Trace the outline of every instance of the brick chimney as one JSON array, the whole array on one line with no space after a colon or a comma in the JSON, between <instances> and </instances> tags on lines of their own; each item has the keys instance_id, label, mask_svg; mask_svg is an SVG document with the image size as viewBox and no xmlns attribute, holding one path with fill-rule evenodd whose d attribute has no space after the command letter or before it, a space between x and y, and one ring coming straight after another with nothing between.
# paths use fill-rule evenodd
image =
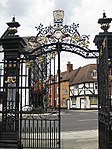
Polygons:
<instances>
[{"instance_id":1,"label":"brick chimney","mask_svg":"<svg viewBox=\"0 0 112 149\"><path fill-rule=\"evenodd\" d=\"M67 66L67 72L70 73L73 69L73 64L70 63L70 61L68 61Z\"/></svg>"}]
</instances>

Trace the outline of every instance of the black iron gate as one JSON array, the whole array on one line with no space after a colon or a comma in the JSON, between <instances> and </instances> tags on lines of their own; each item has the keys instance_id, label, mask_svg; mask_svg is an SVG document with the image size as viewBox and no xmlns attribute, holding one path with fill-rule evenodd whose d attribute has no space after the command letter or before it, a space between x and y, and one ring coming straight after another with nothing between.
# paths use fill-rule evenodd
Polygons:
<instances>
[{"instance_id":1,"label":"black iron gate","mask_svg":"<svg viewBox=\"0 0 112 149\"><path fill-rule=\"evenodd\" d=\"M45 55L41 55L38 57L28 60L21 60L20 67L20 79L21 83L20 92L20 106L22 113L19 115L21 116L20 123L20 137L24 148L60 148L60 110L58 105L56 105L52 107L52 103L51 102L54 102L54 99L51 101L51 80L52 82L51 75L51 58L46 53ZM55 79L53 83L56 84ZM55 62L55 56L54 58L54 64ZM58 86L58 82L57 84L57 88Z\"/></svg>"},{"instance_id":2,"label":"black iron gate","mask_svg":"<svg viewBox=\"0 0 112 149\"><path fill-rule=\"evenodd\" d=\"M59 73L57 76L55 69L59 72L60 68L59 63L57 64L56 57L56 52L42 54L38 56L37 55L25 56L24 52L19 52L18 56L12 59L9 54L7 58L7 50L6 53L4 62L1 62L2 69L0 71L1 77L1 83L0 90L2 94L3 109L0 113L2 114L2 120L0 130L1 128L0 135L0 147L7 147L14 148L12 147L25 148L60 148L60 82L59 77L60 79ZM52 84L55 85L58 90L58 97L55 97L55 87L52 91ZM59 100L55 102L55 98ZM57 56L60 56L59 53ZM55 68L53 67L55 64Z\"/></svg>"},{"instance_id":3,"label":"black iron gate","mask_svg":"<svg viewBox=\"0 0 112 149\"><path fill-rule=\"evenodd\" d=\"M25 148L60 148L60 81L59 72L57 76L55 69L60 71L60 65L59 57L60 55L55 52L49 53L39 54L39 56L35 54L29 56L28 53L23 50L21 53L19 48L14 52L11 50L10 52L5 49L4 62L1 62L2 69L0 70L1 76L0 75L1 80L1 84L0 89L2 93L3 110L1 111L2 117L1 127L0 142L1 147L7 147L14 148L12 147ZM55 87L52 91L52 83L58 90L58 97L56 97L55 91ZM56 53L58 58L58 66L56 59ZM18 39L12 38L12 42ZM1 38L1 42L4 41L5 38ZM55 103L55 98L59 99ZM14 56L18 51L18 55ZM9 56L12 54L13 58Z\"/></svg>"},{"instance_id":4,"label":"black iron gate","mask_svg":"<svg viewBox=\"0 0 112 149\"><path fill-rule=\"evenodd\" d=\"M2 95L2 109L0 112L2 117L2 121L0 123L1 127L0 136L0 147L21 148L50 148L59 149L61 146L60 113L60 55L62 51L71 52L79 55L85 58L97 58L99 50L90 50L88 46L89 42L88 40L88 36L84 35L80 35L77 29L79 25L74 23L70 26L66 25L63 25L63 10L55 10L54 13L54 26L43 27L41 23L37 28L37 35L33 37L28 37L22 38L14 34L18 31L16 28L20 26L18 22L13 18L12 22L8 23L8 28L1 38L0 41L3 48L1 52L4 56L1 62L0 77L1 81L0 86L0 91ZM110 124L111 115L110 106L110 93L112 89L108 90L109 81L108 80L108 75L111 71L109 70L108 63L108 53L104 52L107 50L102 50L101 56L99 60L98 71L99 76L103 75L99 79L99 87L101 84L101 88L99 88L99 105L99 118L100 141L104 140L104 137L100 137L105 134L108 136L110 142L111 135L110 134L111 125ZM102 123L104 117L104 121L109 121L108 125L105 124L108 122ZM104 69L106 73L102 74ZM104 78L106 79L104 82Z\"/></svg>"}]
</instances>

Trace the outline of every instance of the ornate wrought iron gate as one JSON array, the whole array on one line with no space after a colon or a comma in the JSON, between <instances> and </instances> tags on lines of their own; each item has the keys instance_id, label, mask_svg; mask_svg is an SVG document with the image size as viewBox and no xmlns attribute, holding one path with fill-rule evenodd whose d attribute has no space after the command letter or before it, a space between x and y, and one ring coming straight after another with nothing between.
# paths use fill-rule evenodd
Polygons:
<instances>
[{"instance_id":1,"label":"ornate wrought iron gate","mask_svg":"<svg viewBox=\"0 0 112 149\"><path fill-rule=\"evenodd\" d=\"M35 57L35 55L25 56L26 53L18 51L20 53L12 59L8 54L6 49L6 55L4 55L5 59L1 64L2 68L0 72L1 74L0 78L2 83L1 84L0 89L3 95L2 99L3 103L3 111L0 111L2 115L2 120L0 130L1 128L0 143L0 147L21 148L60 148L60 95L60 85L59 74L57 77L55 69L59 70L60 66L54 68L53 65L57 66L56 57L56 52L53 52L52 55L48 53L49 54L40 55ZM58 101L55 102L56 91L51 90L53 84L58 90ZM13 37L12 41L16 40ZM54 92L52 96L51 91ZM16 52L12 52L13 55ZM11 55L11 50L10 53ZM53 66L53 71L52 69Z\"/></svg>"},{"instance_id":2,"label":"ornate wrought iron gate","mask_svg":"<svg viewBox=\"0 0 112 149\"><path fill-rule=\"evenodd\" d=\"M24 50L21 52L19 47L17 47L21 43L17 43L16 42L16 47L12 44L17 51L12 51L13 47L9 51L9 47L5 49L4 62L1 62L2 69L1 70L1 84L0 89L3 95L2 99L3 103L3 110L1 111L2 117L1 127L0 144L1 147L20 148L60 148L60 77L59 72L57 76L55 69L60 71L60 65L59 56L60 56L59 52L46 53L37 55L36 54L32 55L28 55ZM5 37L1 39L3 46L11 46L7 43L3 43ZM56 87L58 90L58 96L55 104L55 100L56 96L55 91ZM12 37L11 42L15 42L13 41L20 37L17 37L16 39ZM57 66L56 53L58 57L58 64ZM19 39L25 44L23 39L21 38ZM53 91L51 86L55 86ZM51 91L55 93L51 94ZM17 56L15 54L18 52Z\"/></svg>"},{"instance_id":3,"label":"ornate wrought iron gate","mask_svg":"<svg viewBox=\"0 0 112 149\"><path fill-rule=\"evenodd\" d=\"M20 123L20 136L23 146L23 147L38 148L60 148L60 108L59 110L60 105L56 105L52 107L51 98L51 85L52 87L51 80L56 85L57 83L57 87L60 88L58 83L55 78L52 80L51 77L51 68L52 62L51 64L51 59L48 54L44 54L46 55L41 55L38 57L29 60L29 59L24 62L24 58L20 60L20 79L21 83L20 92L20 99L22 99L20 103L21 104L20 106L22 113L20 114L21 118ZM53 60L55 64L55 56ZM54 97L52 101L53 103L55 98ZM52 72L55 77L53 70Z\"/></svg>"},{"instance_id":4,"label":"ornate wrought iron gate","mask_svg":"<svg viewBox=\"0 0 112 149\"><path fill-rule=\"evenodd\" d=\"M3 52L4 57L1 63L2 68L0 71L0 90L2 95L3 105L2 109L0 112L2 116L2 120L0 123L1 127L0 142L0 147L23 148L51 148L58 149L61 147L60 126L60 55L62 51L71 52L79 55L85 58L98 58L99 50L90 50L88 46L88 36L84 35L80 35L77 30L78 24L73 23L71 26L63 25L63 11L57 9L54 13L54 26L43 27L41 23L37 28L37 35L34 37L28 37L22 38L14 34L18 31L15 29L20 26L18 22L16 22L14 17L11 23L7 23L9 27L3 35L0 40L3 49L1 53ZM111 63L109 64L108 59L110 63L111 61L111 51L106 48L112 46L106 42L111 40L111 34L105 38L102 40L105 35L101 35L101 40L97 40L96 36L95 42L99 49L101 46L98 66L99 96L99 140L101 149L107 149L106 146L111 147L111 142L112 138L111 131L111 121L112 117L111 108ZM61 17L58 15L61 14Z\"/></svg>"}]
</instances>

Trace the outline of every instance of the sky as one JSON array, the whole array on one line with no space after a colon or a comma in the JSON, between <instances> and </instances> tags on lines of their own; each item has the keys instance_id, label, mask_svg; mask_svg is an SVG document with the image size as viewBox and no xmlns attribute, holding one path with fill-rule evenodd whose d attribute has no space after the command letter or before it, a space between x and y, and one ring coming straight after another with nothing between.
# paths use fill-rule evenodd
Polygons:
<instances>
[{"instance_id":1,"label":"sky","mask_svg":"<svg viewBox=\"0 0 112 149\"><path fill-rule=\"evenodd\" d=\"M112 0L60 0L0 0L0 37L4 33L7 28L7 27L6 23L12 21L12 17L15 15L16 19L20 24L21 25L19 29L18 30L18 35L22 37L23 36L27 36L36 35L36 29L35 27L39 25L41 23L45 26L47 26L51 24L53 24L53 11L59 9L64 10L64 24L70 25L73 23L79 24L78 32L79 31L83 36L83 34L90 35L90 44L89 48L95 50L97 49L93 42L95 35L99 34L99 32L102 32L100 28L100 25L96 23L100 17L101 19L103 15L103 11L105 11L107 16L107 17L111 18L112 16ZM73 65L74 70L75 69L81 66L83 66L90 63L96 63L96 59L85 59L75 54L67 53L62 53L61 58L61 68L62 70L66 70L66 65L69 60ZM111 31L112 27L110 27L109 31Z\"/></svg>"}]
</instances>

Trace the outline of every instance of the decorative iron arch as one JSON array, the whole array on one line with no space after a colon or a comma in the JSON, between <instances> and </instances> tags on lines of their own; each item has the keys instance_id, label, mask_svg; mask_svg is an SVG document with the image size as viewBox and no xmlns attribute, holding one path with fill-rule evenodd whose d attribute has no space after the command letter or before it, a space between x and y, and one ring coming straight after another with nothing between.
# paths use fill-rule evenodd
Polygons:
<instances>
[{"instance_id":1,"label":"decorative iron arch","mask_svg":"<svg viewBox=\"0 0 112 149\"><path fill-rule=\"evenodd\" d=\"M84 58L97 58L99 54L98 52L100 51L96 50L88 50L81 47L77 45L65 43L57 42L58 43L54 43L45 45L35 48L30 52L28 52L29 55L33 55L37 56L47 53L56 51L60 50L58 51L62 52L60 51L69 52L82 56ZM59 45L60 49L57 48Z\"/></svg>"},{"instance_id":2,"label":"decorative iron arch","mask_svg":"<svg viewBox=\"0 0 112 149\"><path fill-rule=\"evenodd\" d=\"M99 54L99 51L97 50L93 50L89 49L89 35L80 35L80 33L78 31L79 24L76 24L74 23L70 25L63 25L63 21L64 13L62 10L56 10L53 12L54 18L54 23L53 27L52 25L45 27L41 24L37 27L36 26L37 31L37 35L29 38L28 41L28 45L30 49L28 53L30 55L40 55L40 53L43 54L50 52L59 50L61 53L61 51L74 53L81 56L85 58L97 58Z\"/></svg>"}]
</instances>

